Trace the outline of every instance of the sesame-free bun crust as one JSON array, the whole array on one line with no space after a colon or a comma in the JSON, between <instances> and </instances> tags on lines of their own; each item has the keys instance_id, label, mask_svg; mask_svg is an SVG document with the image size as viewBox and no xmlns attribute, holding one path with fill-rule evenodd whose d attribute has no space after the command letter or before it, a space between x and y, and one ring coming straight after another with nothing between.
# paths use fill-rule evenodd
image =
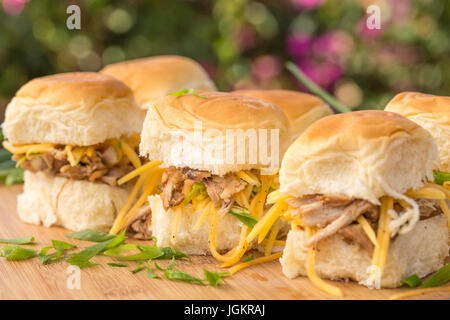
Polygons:
<instances>
[{"instance_id":1,"label":"sesame-free bun crust","mask_svg":"<svg viewBox=\"0 0 450 320\"><path fill-rule=\"evenodd\" d=\"M450 97L444 96L438 96L414 92L404 92L395 96L387 105L385 110L400 114L415 122L429 131L435 140L439 148L439 158L442 171L450 172Z\"/></svg>"},{"instance_id":2,"label":"sesame-free bun crust","mask_svg":"<svg viewBox=\"0 0 450 320\"><path fill-rule=\"evenodd\" d=\"M133 91L138 104L142 109L147 109L149 105L159 98L182 89L194 89L210 91L215 91L216 87L200 64L193 60L182 56L166 55L168 56L158 56L127 61L109 65L104 68L100 72L117 78L126 83Z\"/></svg>"},{"instance_id":3,"label":"sesame-free bun crust","mask_svg":"<svg viewBox=\"0 0 450 320\"><path fill-rule=\"evenodd\" d=\"M283 159L280 171L280 184L282 193L292 196L297 197L307 194L338 194L356 198L365 199L375 204L379 204L379 197L386 195L395 196L395 192L402 194L407 190L421 187L425 178L432 180L432 171L438 156L436 143L427 131L413 122L397 114L389 112L371 110L373 111L361 111L324 117L313 124L288 148Z\"/></svg>"},{"instance_id":4,"label":"sesame-free bun crust","mask_svg":"<svg viewBox=\"0 0 450 320\"><path fill-rule=\"evenodd\" d=\"M255 152L248 150L254 148L257 152L260 144L245 143L245 145L236 142L228 149L222 148L222 154L209 152L208 150L217 150L218 142L223 136L223 143L219 144L225 147L227 130L235 132L254 132L261 141L267 142L269 156L273 154L278 166L281 158L289 143L289 122L286 116L280 108L269 102L245 96L219 92L199 92L204 98L188 94L179 97L171 96L166 96L149 108L144 124L140 147L141 155L163 161L163 166L190 167L196 169L210 171L214 174L222 175L228 172L254 168L257 169L269 167L259 156L253 164L246 157L245 161L226 161L225 156L237 156L238 148L243 147L246 155ZM175 152L183 147L183 141L179 139L180 135L191 138L192 145L201 150L200 156L195 152L190 152L180 155ZM276 132L277 128L279 132L279 141L272 144L271 134ZM259 129L267 129L267 137L259 134ZM201 141L197 144L196 131L201 133ZM200 128L196 127L200 123Z\"/></svg>"},{"instance_id":5,"label":"sesame-free bun crust","mask_svg":"<svg viewBox=\"0 0 450 320\"><path fill-rule=\"evenodd\" d=\"M108 139L115 138L134 132L140 132L142 125L142 117L140 109L136 104L131 90L128 86L115 78L97 73L80 72L78 73L66 73L37 78L27 83L20 89L7 107L3 129L10 143L15 144L48 143L82 146L87 146L103 142Z\"/></svg>"},{"instance_id":6,"label":"sesame-free bun crust","mask_svg":"<svg viewBox=\"0 0 450 320\"><path fill-rule=\"evenodd\" d=\"M292 141L294 140L311 124L321 118L334 114L331 109L323 100L316 96L306 93L288 90L239 90L232 93L253 97L274 103L284 111L290 121Z\"/></svg>"},{"instance_id":7,"label":"sesame-free bun crust","mask_svg":"<svg viewBox=\"0 0 450 320\"><path fill-rule=\"evenodd\" d=\"M125 204L130 194L130 190L119 187L112 187L106 184L89 182L89 181L72 180L62 177L51 177L42 172L33 173L29 171L25 171L24 181L24 192L18 196L18 213L20 218L25 222L38 225L43 224L46 228L53 225L61 226L74 231L78 231L89 228L98 230L107 231L111 227L118 212Z\"/></svg>"},{"instance_id":8,"label":"sesame-free bun crust","mask_svg":"<svg viewBox=\"0 0 450 320\"><path fill-rule=\"evenodd\" d=\"M443 266L449 251L448 241L449 233L445 216L441 214L431 218L419 221L415 226L413 230L405 234L399 235L391 241L384 271L381 280L381 288L393 288L401 286L400 281L406 277L416 274L421 278L437 270ZM340 234L336 234L320 241L316 251L314 269L318 276L325 279L337 280L350 279L364 284L368 277L368 268L371 264L372 258L367 251L355 244L347 242ZM306 276L305 265L307 250L304 232L291 230L288 235L283 255L280 260L283 273L289 278L294 278L300 275Z\"/></svg>"}]
</instances>

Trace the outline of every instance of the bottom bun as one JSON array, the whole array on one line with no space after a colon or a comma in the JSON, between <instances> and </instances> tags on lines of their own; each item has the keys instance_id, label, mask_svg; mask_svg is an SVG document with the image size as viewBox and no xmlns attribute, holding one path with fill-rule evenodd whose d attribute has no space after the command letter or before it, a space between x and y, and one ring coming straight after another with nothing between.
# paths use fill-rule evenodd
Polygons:
<instances>
[{"instance_id":1,"label":"bottom bun","mask_svg":"<svg viewBox=\"0 0 450 320\"><path fill-rule=\"evenodd\" d=\"M381 287L388 288L394 288L401 285L400 281L404 278L414 274L423 277L437 270L444 265L449 249L448 241L449 233L445 216L442 214L425 220L419 221L413 230L406 234L397 236L390 244L386 266L381 281ZM357 245L346 242L341 235L336 234L321 241L317 248L315 262L315 271L318 276L325 279L336 280L350 279L362 283L368 279L367 269L371 264L371 257L368 252ZM290 231L286 243L281 261L283 273L289 278L294 278L300 275L306 275L305 267L306 251L304 246L305 238L303 231Z\"/></svg>"},{"instance_id":2,"label":"bottom bun","mask_svg":"<svg viewBox=\"0 0 450 320\"><path fill-rule=\"evenodd\" d=\"M148 197L152 212L152 226L153 236L156 237L158 247L164 247L169 246L175 249L191 255L210 255L208 239L209 227L208 219L206 219L198 229L194 231L194 226L201 213L200 209L193 213L185 211L181 215L175 242L172 238L172 227L175 222L175 211L171 209L166 211L163 206L162 201L158 195ZM225 214L219 221L217 225L217 250L220 252L230 250L238 244L240 236L242 224L236 217L230 214Z\"/></svg>"},{"instance_id":3,"label":"bottom bun","mask_svg":"<svg viewBox=\"0 0 450 320\"><path fill-rule=\"evenodd\" d=\"M18 210L19 216L24 222L35 224L42 224L47 227L54 225L61 226L74 231L78 231L89 228L98 230L107 231L111 227L118 212L124 205L128 198L130 193L128 190L118 187L112 187L108 185L84 181L72 180L62 177L51 177L42 172L33 173L26 170L24 178L24 191L18 198Z\"/></svg>"}]
</instances>

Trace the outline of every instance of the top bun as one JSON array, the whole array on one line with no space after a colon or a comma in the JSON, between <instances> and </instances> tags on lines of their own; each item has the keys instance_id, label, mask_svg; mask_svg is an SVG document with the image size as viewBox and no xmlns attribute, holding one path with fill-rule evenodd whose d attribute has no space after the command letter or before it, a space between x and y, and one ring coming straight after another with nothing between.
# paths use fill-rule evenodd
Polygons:
<instances>
[{"instance_id":1,"label":"top bun","mask_svg":"<svg viewBox=\"0 0 450 320\"><path fill-rule=\"evenodd\" d=\"M274 103L284 111L290 121L292 141L296 139L309 125L321 118L334 114L331 109L323 100L316 96L309 94L295 91L285 90L239 90L232 93L253 97Z\"/></svg>"},{"instance_id":2,"label":"top bun","mask_svg":"<svg viewBox=\"0 0 450 320\"><path fill-rule=\"evenodd\" d=\"M439 157L442 171L450 172L450 97L442 96L437 96L414 92L404 92L395 96L388 104L384 110L394 112L404 116L415 122L429 131L435 140L439 148Z\"/></svg>"},{"instance_id":3,"label":"top bun","mask_svg":"<svg viewBox=\"0 0 450 320\"><path fill-rule=\"evenodd\" d=\"M199 91L195 95L187 94L179 97L167 96L163 98L149 108L144 123L140 147L141 155L157 160L163 161L165 166L188 167L201 170L207 170L218 175L223 175L229 172L250 169L278 168L281 158L289 143L289 121L281 109L269 102L235 94L214 92L205 92ZM236 139L231 135L238 135L242 140Z\"/></svg>"},{"instance_id":4,"label":"top bun","mask_svg":"<svg viewBox=\"0 0 450 320\"><path fill-rule=\"evenodd\" d=\"M399 115L389 112L371 110L329 116L319 120L313 124L289 147L283 159L280 171L281 193L297 197L307 194L333 194L368 200L372 203L379 204L379 198L386 195L396 196L397 193L403 194L406 190L422 187L424 179L433 179L432 171L438 155L437 146L429 132L413 122Z\"/></svg>"},{"instance_id":5,"label":"top bun","mask_svg":"<svg viewBox=\"0 0 450 320\"><path fill-rule=\"evenodd\" d=\"M182 89L194 89L210 91L215 91L216 87L200 64L193 60L185 57L184 56L158 56L127 61L109 65L104 68L100 72L117 78L126 83L132 89L138 104L142 109L148 109L148 105L154 102L159 98Z\"/></svg>"},{"instance_id":6,"label":"top bun","mask_svg":"<svg viewBox=\"0 0 450 320\"><path fill-rule=\"evenodd\" d=\"M115 138L134 132L140 132L142 125L142 117L140 109L136 104L130 88L118 80L109 76L96 73L84 72L58 74L34 79L21 87L7 107L3 129L10 143L15 144L47 143L82 146L87 146L103 142L108 139Z\"/></svg>"}]
</instances>

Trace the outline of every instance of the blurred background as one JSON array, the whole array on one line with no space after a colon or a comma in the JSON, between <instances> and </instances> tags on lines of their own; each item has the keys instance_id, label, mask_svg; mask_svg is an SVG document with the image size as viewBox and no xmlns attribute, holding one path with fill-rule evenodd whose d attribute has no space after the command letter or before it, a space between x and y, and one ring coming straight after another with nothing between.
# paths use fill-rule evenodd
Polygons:
<instances>
[{"instance_id":1,"label":"blurred background","mask_svg":"<svg viewBox=\"0 0 450 320\"><path fill-rule=\"evenodd\" d=\"M1 0L0 15L0 112L21 85L32 78L54 73L81 70L95 72L107 64L151 55L178 54L196 59L207 69L221 90L244 88L286 88L303 90L284 67L285 61L293 61L315 82L337 97L340 101L354 109L381 109L396 92L411 90L450 96L450 1L434 0L270 0L131 0L125 1L103 0ZM371 3L381 7L381 30L368 30L365 22L367 18L366 9ZM81 7L81 30L68 30L66 26L67 8L72 3Z\"/></svg>"}]
</instances>

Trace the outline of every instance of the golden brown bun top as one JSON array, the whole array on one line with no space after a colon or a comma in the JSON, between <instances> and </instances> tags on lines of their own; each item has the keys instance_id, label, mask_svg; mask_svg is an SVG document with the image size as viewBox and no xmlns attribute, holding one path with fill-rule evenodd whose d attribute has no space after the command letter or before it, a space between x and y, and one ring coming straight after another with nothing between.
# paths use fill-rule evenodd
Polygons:
<instances>
[{"instance_id":1,"label":"golden brown bun top","mask_svg":"<svg viewBox=\"0 0 450 320\"><path fill-rule=\"evenodd\" d=\"M439 154L441 170L448 172L450 169L450 97L444 96L437 96L414 92L406 92L396 95L386 106L385 110L400 114L415 122L430 132L435 140L439 148Z\"/></svg>"},{"instance_id":2,"label":"golden brown bun top","mask_svg":"<svg viewBox=\"0 0 450 320\"><path fill-rule=\"evenodd\" d=\"M415 123L395 113L378 110L368 110L364 111L359 111L343 114L338 114L324 118L318 121L308 129L302 137L302 140L313 144L332 139L340 140L340 137L346 136L346 142L352 144L357 142L356 139L350 139L356 135L361 139L378 139L384 137L389 137L400 132L404 132L410 134L414 133L418 131L423 132L423 130Z\"/></svg>"},{"instance_id":3,"label":"golden brown bun top","mask_svg":"<svg viewBox=\"0 0 450 320\"><path fill-rule=\"evenodd\" d=\"M37 100L43 102L48 102L52 105L56 106L77 101L83 101L87 99L92 100L101 100L107 98L120 98L132 96L132 91L126 84L110 76L92 72L75 72L73 73L64 73L41 77L32 80L22 86L16 94L17 98L28 98Z\"/></svg>"},{"instance_id":4,"label":"golden brown bun top","mask_svg":"<svg viewBox=\"0 0 450 320\"><path fill-rule=\"evenodd\" d=\"M306 93L288 90L238 90L233 92L233 93L252 97L268 101L274 103L285 112L289 120L294 120L302 116L306 113L317 107L328 109L331 116L332 112L323 100L316 96Z\"/></svg>"},{"instance_id":5,"label":"golden brown bun top","mask_svg":"<svg viewBox=\"0 0 450 320\"><path fill-rule=\"evenodd\" d=\"M149 107L144 124L141 137L140 152L142 156L146 156L163 161L165 166L187 167L210 171L221 176L227 172L251 169L273 168L279 168L281 158L291 141L290 136L289 120L282 110L270 102L245 96L221 92L214 92L196 91L205 98L189 94L181 96L165 96ZM183 141L177 138L180 132L189 137L195 141L197 132L202 134L202 141L197 146L205 151L219 148L223 153L198 158L192 157L195 152L182 156L174 155L174 150L181 150ZM258 152L256 162L249 161L228 163L225 158L237 156L243 147L247 155L253 152ZM229 148L225 148L224 143L228 143L228 138L231 133L244 138L246 134L257 139L241 143L240 140ZM272 160L270 164L265 162L258 150L262 148L269 152Z\"/></svg>"},{"instance_id":6,"label":"golden brown bun top","mask_svg":"<svg viewBox=\"0 0 450 320\"><path fill-rule=\"evenodd\" d=\"M437 147L430 133L409 119L394 113L377 110L367 110L329 116L321 119L314 123L289 147L284 156L280 171L280 183L282 192L294 196L316 193L327 194L339 194L368 200L375 204L382 195L390 195L396 197L395 192L402 194L407 190L421 187L426 178L432 179L432 170L438 159Z\"/></svg>"},{"instance_id":7,"label":"golden brown bun top","mask_svg":"<svg viewBox=\"0 0 450 320\"><path fill-rule=\"evenodd\" d=\"M232 93L253 97L274 103L284 111L290 121L292 141L296 138L311 124L321 118L333 114L333 112L327 104L321 99L313 95L296 91L284 90L239 90Z\"/></svg>"},{"instance_id":8,"label":"golden brown bun top","mask_svg":"<svg viewBox=\"0 0 450 320\"><path fill-rule=\"evenodd\" d=\"M142 108L147 109L147 104L152 103L161 97L182 89L195 89L211 91L217 90L214 84L200 64L193 60L185 57L179 56L168 55L166 56L158 56L132 60L109 65L103 68L100 72L117 78L126 83L133 91L137 102Z\"/></svg>"},{"instance_id":9,"label":"golden brown bun top","mask_svg":"<svg viewBox=\"0 0 450 320\"><path fill-rule=\"evenodd\" d=\"M97 73L84 72L58 74L34 79L24 85L8 105L5 114L4 131L9 141L13 144L44 143L65 144L80 146L87 146L103 142L108 139L117 138L133 132L140 132L142 125L142 114L134 99L131 89L125 84L117 79L110 76Z\"/></svg>"},{"instance_id":10,"label":"golden brown bun top","mask_svg":"<svg viewBox=\"0 0 450 320\"><path fill-rule=\"evenodd\" d=\"M384 110L398 113L406 117L423 116L429 118L435 115L433 118L437 122L443 124L450 125L450 97L444 96L438 96L414 92L402 92L404 93L397 94L388 104ZM428 114L428 117L425 115Z\"/></svg>"},{"instance_id":11,"label":"golden brown bun top","mask_svg":"<svg viewBox=\"0 0 450 320\"><path fill-rule=\"evenodd\" d=\"M176 127L190 130L192 128L195 120L203 121L205 128L239 128L243 129L254 128L279 128L285 131L289 126L287 117L280 108L269 102L249 97L221 92L216 92L196 91L202 98L195 95L187 94L178 97L172 96L167 96L161 99L155 106L158 111L164 120L166 124Z\"/></svg>"}]
</instances>

